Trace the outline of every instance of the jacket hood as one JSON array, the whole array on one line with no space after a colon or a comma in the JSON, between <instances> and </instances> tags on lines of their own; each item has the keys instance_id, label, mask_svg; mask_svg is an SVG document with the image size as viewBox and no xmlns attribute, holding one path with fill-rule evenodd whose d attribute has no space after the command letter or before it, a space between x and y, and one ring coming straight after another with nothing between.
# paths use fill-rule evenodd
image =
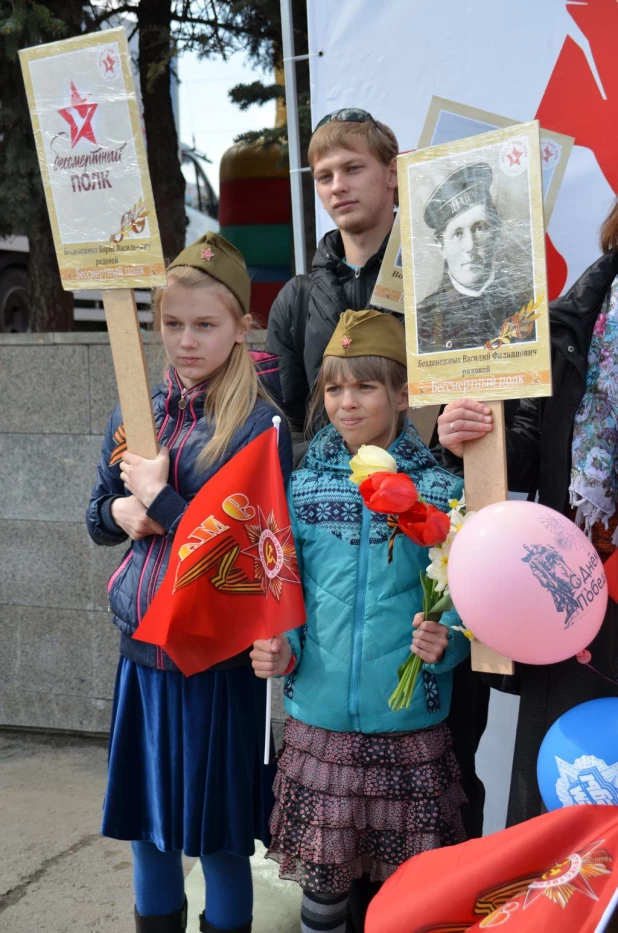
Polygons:
<instances>
[{"instance_id":1,"label":"jacket hood","mask_svg":"<svg viewBox=\"0 0 618 933\"><path fill-rule=\"evenodd\" d=\"M340 230L331 230L320 240L313 260L312 271L326 270L341 276L350 276L354 275L354 270L343 262L345 252ZM365 268L381 264L386 248L390 234L383 242L380 248L365 264Z\"/></svg>"}]
</instances>

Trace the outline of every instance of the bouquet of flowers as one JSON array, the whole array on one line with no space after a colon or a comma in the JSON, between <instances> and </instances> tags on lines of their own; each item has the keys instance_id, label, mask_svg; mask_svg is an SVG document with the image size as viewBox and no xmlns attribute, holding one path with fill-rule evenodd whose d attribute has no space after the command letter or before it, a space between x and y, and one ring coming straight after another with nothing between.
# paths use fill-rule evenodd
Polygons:
<instances>
[{"instance_id":1,"label":"bouquet of flowers","mask_svg":"<svg viewBox=\"0 0 618 933\"><path fill-rule=\"evenodd\" d=\"M439 621L443 612L453 608L447 581L448 558L454 537L466 519L465 498L449 501L450 511L446 513L427 502L419 493L412 479L405 474L398 473L395 459L382 448L366 445L361 447L349 463L353 474L349 477L359 488L365 506L375 512L386 514L391 534L389 542L388 562L392 562L394 541L402 533L420 546L429 547L430 565L420 575L423 597L423 613L426 620ZM394 711L409 707L418 675L424 663L418 655L413 653L398 669L398 685L389 699L389 705ZM463 626L452 626L469 638L475 637Z\"/></svg>"}]
</instances>

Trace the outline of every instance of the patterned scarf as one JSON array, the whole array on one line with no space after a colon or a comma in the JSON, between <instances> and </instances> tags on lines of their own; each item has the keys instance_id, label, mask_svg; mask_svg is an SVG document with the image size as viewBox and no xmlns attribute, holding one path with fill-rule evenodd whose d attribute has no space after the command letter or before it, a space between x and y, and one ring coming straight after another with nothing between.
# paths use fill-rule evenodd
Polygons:
<instances>
[{"instance_id":1,"label":"patterned scarf","mask_svg":"<svg viewBox=\"0 0 618 933\"><path fill-rule=\"evenodd\" d=\"M593 524L600 520L607 529L608 521L614 514L618 497L618 278L616 276L604 301L597 319L589 351L585 393L575 417L572 447L572 462L570 492L570 505L577 508L576 521L590 537ZM618 527L612 539L613 544L618 546Z\"/></svg>"}]
</instances>

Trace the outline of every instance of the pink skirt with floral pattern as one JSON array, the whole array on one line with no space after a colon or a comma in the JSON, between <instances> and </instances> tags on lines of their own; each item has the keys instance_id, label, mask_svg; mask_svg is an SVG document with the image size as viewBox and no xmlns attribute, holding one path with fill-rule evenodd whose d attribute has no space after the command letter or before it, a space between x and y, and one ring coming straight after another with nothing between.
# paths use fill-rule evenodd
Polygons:
<instances>
[{"instance_id":1,"label":"pink skirt with floral pattern","mask_svg":"<svg viewBox=\"0 0 618 933\"><path fill-rule=\"evenodd\" d=\"M444 724L415 732L374 734L336 733L288 718L274 788L276 800L271 819L272 842L266 856L278 861L280 878L295 880L305 889L319 893L343 894L349 890L352 881L366 874L373 881L384 882L404 861L421 852L466 840L459 808L467 800L459 781L460 771L452 749L450 729Z\"/></svg>"}]
</instances>

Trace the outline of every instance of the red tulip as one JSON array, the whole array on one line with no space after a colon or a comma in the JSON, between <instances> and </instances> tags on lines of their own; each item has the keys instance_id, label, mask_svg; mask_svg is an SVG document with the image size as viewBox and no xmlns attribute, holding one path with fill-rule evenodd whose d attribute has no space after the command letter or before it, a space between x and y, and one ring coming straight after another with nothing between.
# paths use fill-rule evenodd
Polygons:
<instances>
[{"instance_id":1,"label":"red tulip","mask_svg":"<svg viewBox=\"0 0 618 933\"><path fill-rule=\"evenodd\" d=\"M401 473L376 472L370 475L359 487L365 504L371 511L388 514L397 514L408 511L418 500L418 492L411 478L405 474Z\"/></svg>"},{"instance_id":2,"label":"red tulip","mask_svg":"<svg viewBox=\"0 0 618 933\"><path fill-rule=\"evenodd\" d=\"M413 507L398 516L398 526L405 535L417 544L428 547L442 544L448 536L450 529L450 520L448 516L432 505L418 502Z\"/></svg>"}]
</instances>

